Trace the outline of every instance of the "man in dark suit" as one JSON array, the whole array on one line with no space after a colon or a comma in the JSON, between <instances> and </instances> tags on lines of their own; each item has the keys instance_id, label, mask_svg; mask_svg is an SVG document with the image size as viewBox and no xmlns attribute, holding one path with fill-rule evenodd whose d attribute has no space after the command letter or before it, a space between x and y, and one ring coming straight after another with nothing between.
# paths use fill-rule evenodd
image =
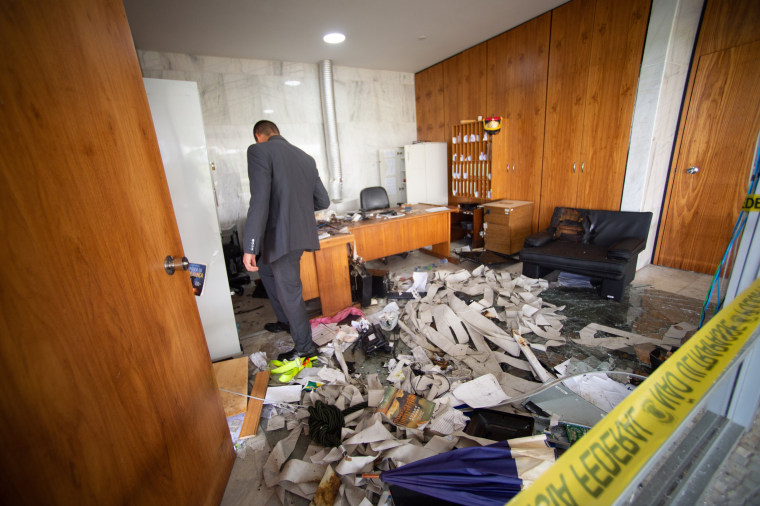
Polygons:
<instances>
[{"instance_id":1,"label":"man in dark suit","mask_svg":"<svg viewBox=\"0 0 760 506\"><path fill-rule=\"evenodd\" d=\"M278 128L272 121L263 120L256 123L253 132L256 144L249 146L247 153L251 198L245 228L243 246L244 250L243 263L248 271L258 271L278 321L264 325L267 330L274 332L289 330L295 344L294 351L278 358L288 360L316 353L303 297L300 276L300 260L303 252L319 250L319 242L314 211L325 209L330 205L329 196L320 178L313 158L281 137Z\"/></svg>"}]
</instances>

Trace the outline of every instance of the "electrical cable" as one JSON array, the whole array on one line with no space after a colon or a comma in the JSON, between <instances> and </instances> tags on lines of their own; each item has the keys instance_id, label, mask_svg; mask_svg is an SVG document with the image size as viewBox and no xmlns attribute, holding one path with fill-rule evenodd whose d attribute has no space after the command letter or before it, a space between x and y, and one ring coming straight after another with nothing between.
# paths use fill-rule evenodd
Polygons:
<instances>
[{"instance_id":1,"label":"electrical cable","mask_svg":"<svg viewBox=\"0 0 760 506\"><path fill-rule=\"evenodd\" d=\"M721 282L725 279L729 279L736 257L736 251L737 241L742 235L748 219L748 213L745 211L741 211L732 231L731 238L722 258L714 275L707 294L704 300L700 316L699 329L703 326L709 305L715 290L715 295L716 305L714 314L718 312L722 307L725 300L726 292L721 298ZM751 174L747 192L748 197L755 194L760 178L760 134L756 143L755 156L753 162L753 169Z\"/></svg>"}]
</instances>

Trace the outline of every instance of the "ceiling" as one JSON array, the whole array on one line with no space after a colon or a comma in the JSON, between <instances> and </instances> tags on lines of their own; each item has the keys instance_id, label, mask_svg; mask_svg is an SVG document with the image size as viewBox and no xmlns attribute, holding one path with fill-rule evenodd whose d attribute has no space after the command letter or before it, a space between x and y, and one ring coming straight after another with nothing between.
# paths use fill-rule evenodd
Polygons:
<instances>
[{"instance_id":1,"label":"ceiling","mask_svg":"<svg viewBox=\"0 0 760 506\"><path fill-rule=\"evenodd\" d=\"M308 63L316 63L329 58L334 65L408 72L417 72L554 8L568 0L241 0L123 0L135 44L137 49L198 55ZM323 34L338 31L346 34L346 41L339 45L329 45L322 41Z\"/></svg>"}]
</instances>

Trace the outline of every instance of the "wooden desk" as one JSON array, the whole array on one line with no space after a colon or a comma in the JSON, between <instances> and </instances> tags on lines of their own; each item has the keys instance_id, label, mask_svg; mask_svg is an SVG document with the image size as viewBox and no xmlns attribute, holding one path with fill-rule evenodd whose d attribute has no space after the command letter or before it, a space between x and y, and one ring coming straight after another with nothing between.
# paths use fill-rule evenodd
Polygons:
<instances>
[{"instance_id":1,"label":"wooden desk","mask_svg":"<svg viewBox=\"0 0 760 506\"><path fill-rule=\"evenodd\" d=\"M330 237L320 241L320 250L312 252L304 252L301 258L301 279L303 287L303 299L308 300L319 297L321 301L323 315L331 316L352 305L348 261L349 254L347 244L354 242L354 236L350 234L343 234Z\"/></svg>"},{"instance_id":2,"label":"wooden desk","mask_svg":"<svg viewBox=\"0 0 760 506\"><path fill-rule=\"evenodd\" d=\"M357 254L366 261L372 260L410 251L432 245L432 250L422 250L427 253L440 258L450 258L450 233L451 213L455 210L448 208L440 211L430 212L425 210L441 207L422 204L412 205L412 210L400 217L386 218L374 218L354 223L347 226L355 238Z\"/></svg>"},{"instance_id":3,"label":"wooden desk","mask_svg":"<svg viewBox=\"0 0 760 506\"><path fill-rule=\"evenodd\" d=\"M450 217L453 209L430 212L424 211L437 206L421 205L414 205L411 212L395 218L375 218L347 225L351 233L329 237L320 241L320 250L313 252L305 252L301 259L301 274L304 301L319 297L321 302L323 315L330 316L352 305L348 261L349 255L346 244L355 245L358 256L367 261L417 249L432 245L432 250L422 250L427 253L440 258L450 258Z\"/></svg>"}]
</instances>

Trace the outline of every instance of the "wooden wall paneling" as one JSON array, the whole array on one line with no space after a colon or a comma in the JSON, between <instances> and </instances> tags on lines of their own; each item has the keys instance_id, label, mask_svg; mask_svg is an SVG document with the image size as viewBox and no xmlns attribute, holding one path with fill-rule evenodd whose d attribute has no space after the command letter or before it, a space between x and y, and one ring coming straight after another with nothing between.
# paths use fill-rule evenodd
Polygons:
<instances>
[{"instance_id":1,"label":"wooden wall paneling","mask_svg":"<svg viewBox=\"0 0 760 506\"><path fill-rule=\"evenodd\" d=\"M513 200L531 201L537 204L540 199L542 176L545 119L551 15L547 13L512 30L514 62L510 67L510 77L511 89L508 97L510 110L514 119L505 132L509 135L511 150L516 153L513 163L511 185L506 197ZM539 205L533 207L532 231L538 230Z\"/></svg>"},{"instance_id":2,"label":"wooden wall paneling","mask_svg":"<svg viewBox=\"0 0 760 506\"><path fill-rule=\"evenodd\" d=\"M541 177L543 160L543 145L551 17L551 13L547 13L488 41L487 115L501 115L503 119L502 131L493 138L494 192L509 199L530 201L536 203L540 200ZM537 229L539 208L534 205L533 230Z\"/></svg>"},{"instance_id":3,"label":"wooden wall paneling","mask_svg":"<svg viewBox=\"0 0 760 506\"><path fill-rule=\"evenodd\" d=\"M630 0L622 3L617 0L597 0L594 21L594 29L584 118L578 189L576 205L583 208L619 210L622 194L637 86L649 16L650 0Z\"/></svg>"},{"instance_id":4,"label":"wooden wall paneling","mask_svg":"<svg viewBox=\"0 0 760 506\"><path fill-rule=\"evenodd\" d=\"M483 114L486 106L486 67L487 63L486 54L487 43L482 43L444 61L444 105L446 114L445 119L447 127L456 124L463 120L472 120Z\"/></svg>"},{"instance_id":5,"label":"wooden wall paneling","mask_svg":"<svg viewBox=\"0 0 760 506\"><path fill-rule=\"evenodd\" d=\"M582 139L582 125L585 108L589 63L591 51L595 0L573 0L552 11L547 93L546 117L543 156L543 167L539 208L539 229L548 227L555 206L575 206L578 181L576 174L579 170Z\"/></svg>"},{"instance_id":6,"label":"wooden wall paneling","mask_svg":"<svg viewBox=\"0 0 760 506\"><path fill-rule=\"evenodd\" d=\"M444 95L443 64L440 63L415 74L415 97L417 121L417 141L446 142L448 135L446 128L444 110Z\"/></svg>"},{"instance_id":7,"label":"wooden wall paneling","mask_svg":"<svg viewBox=\"0 0 760 506\"><path fill-rule=\"evenodd\" d=\"M760 40L760 2L753 0L707 0L697 48L695 55L703 55L739 46Z\"/></svg>"}]
</instances>

